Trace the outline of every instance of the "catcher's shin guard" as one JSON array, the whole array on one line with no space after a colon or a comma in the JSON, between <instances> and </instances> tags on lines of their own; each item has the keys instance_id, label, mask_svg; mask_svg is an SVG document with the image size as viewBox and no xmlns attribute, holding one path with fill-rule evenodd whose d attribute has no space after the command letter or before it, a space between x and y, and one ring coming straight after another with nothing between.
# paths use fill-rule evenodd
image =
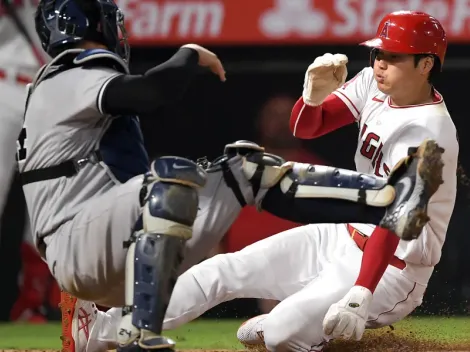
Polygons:
<instances>
[{"instance_id":1,"label":"catcher's shin guard","mask_svg":"<svg viewBox=\"0 0 470 352\"><path fill-rule=\"evenodd\" d=\"M197 188L204 186L206 178L205 172L192 161L177 157L163 157L153 162L150 173L145 177L141 194L142 214L136 225L136 230L127 244L129 248L126 265L126 307L123 311L123 318L118 333L119 351L137 351L155 349L173 349L174 341L161 336L163 320L177 277L177 271L182 261L185 241L191 238L193 225L198 209L198 197Z\"/></svg>"},{"instance_id":2,"label":"catcher's shin guard","mask_svg":"<svg viewBox=\"0 0 470 352\"><path fill-rule=\"evenodd\" d=\"M336 223L359 222L378 224L385 211L385 207L391 204L395 198L395 190L393 186L387 183L387 179L350 170L320 165L288 162L281 165L265 167L262 184L269 189L259 203L261 208L279 217L300 223ZM246 170L258 169L255 154L246 158Z\"/></svg>"}]
</instances>

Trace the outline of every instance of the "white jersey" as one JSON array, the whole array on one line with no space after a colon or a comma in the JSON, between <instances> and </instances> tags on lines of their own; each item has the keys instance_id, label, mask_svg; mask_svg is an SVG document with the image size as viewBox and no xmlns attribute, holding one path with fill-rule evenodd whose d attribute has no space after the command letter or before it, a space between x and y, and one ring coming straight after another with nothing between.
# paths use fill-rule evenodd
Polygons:
<instances>
[{"instance_id":1,"label":"white jersey","mask_svg":"<svg viewBox=\"0 0 470 352\"><path fill-rule=\"evenodd\" d=\"M424 139L429 138L436 140L439 145L445 149L443 156L444 165L443 176L444 182L429 203L428 214L431 220L425 227L421 236L416 240L409 242L401 241L395 255L407 262L419 266L433 267L439 262L444 241L456 198L457 179L456 174L459 148L456 129L441 95L435 91L434 103L398 107L393 105L389 96L379 91L373 75L373 69L369 67L364 69L355 77L333 93L347 105L357 121L359 128L359 134L355 160L357 171L386 177L401 158L407 155L408 148L418 146ZM361 224L352 224L367 235L372 233L374 226ZM421 270L420 276L427 282L426 276L432 274L432 270Z\"/></svg>"},{"instance_id":2,"label":"white jersey","mask_svg":"<svg viewBox=\"0 0 470 352\"><path fill-rule=\"evenodd\" d=\"M9 70L32 78L41 65L49 60L47 54L42 50L40 42L35 30L34 17L37 6L37 1L31 0L12 0L11 2L19 19L28 33L30 37L34 42L34 50L22 33L20 32L12 18L8 15L4 7L0 5L0 69L5 70ZM33 53L35 49L37 54Z\"/></svg>"}]
</instances>

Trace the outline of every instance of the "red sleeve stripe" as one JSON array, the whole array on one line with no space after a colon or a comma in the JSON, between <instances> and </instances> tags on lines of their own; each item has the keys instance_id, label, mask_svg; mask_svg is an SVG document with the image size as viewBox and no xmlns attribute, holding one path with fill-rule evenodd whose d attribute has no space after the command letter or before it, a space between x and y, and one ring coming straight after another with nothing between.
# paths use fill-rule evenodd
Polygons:
<instances>
[{"instance_id":1,"label":"red sleeve stripe","mask_svg":"<svg viewBox=\"0 0 470 352\"><path fill-rule=\"evenodd\" d=\"M297 127L304 110L306 105L304 102L296 118L294 127L293 131L293 135L296 136L297 136Z\"/></svg>"}]
</instances>

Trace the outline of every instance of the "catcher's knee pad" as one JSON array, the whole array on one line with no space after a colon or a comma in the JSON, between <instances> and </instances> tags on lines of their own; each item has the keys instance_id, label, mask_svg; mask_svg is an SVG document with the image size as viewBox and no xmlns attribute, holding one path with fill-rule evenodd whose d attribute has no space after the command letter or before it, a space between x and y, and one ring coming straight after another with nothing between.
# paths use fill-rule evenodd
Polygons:
<instances>
[{"instance_id":1,"label":"catcher's knee pad","mask_svg":"<svg viewBox=\"0 0 470 352\"><path fill-rule=\"evenodd\" d=\"M184 228L191 228L195 220L198 208L198 195L197 188L205 186L206 176L205 171L195 163L187 159L179 157L162 157L154 161L151 165L151 171L145 176L143 188L141 194L141 204L143 207L142 219L144 232L156 232L189 239L192 235Z\"/></svg>"},{"instance_id":2,"label":"catcher's knee pad","mask_svg":"<svg viewBox=\"0 0 470 352\"><path fill-rule=\"evenodd\" d=\"M127 245L129 248L126 265L126 307L118 338L121 346L136 344L145 349L163 348L167 347L168 341L157 336L161 333L163 320L177 276L177 271L182 261L185 242L192 234L192 227L198 211L198 197L197 188L204 186L206 177L205 171L192 161L177 157L163 157L154 161L151 166L151 171L145 176L141 194L142 214L135 226L135 231ZM152 336L146 336L143 331L152 332Z\"/></svg>"}]
</instances>

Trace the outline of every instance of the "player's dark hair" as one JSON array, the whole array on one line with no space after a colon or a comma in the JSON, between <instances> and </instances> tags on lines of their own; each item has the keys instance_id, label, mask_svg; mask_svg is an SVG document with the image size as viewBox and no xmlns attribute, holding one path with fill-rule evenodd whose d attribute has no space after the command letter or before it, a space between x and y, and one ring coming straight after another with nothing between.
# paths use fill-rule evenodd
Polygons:
<instances>
[{"instance_id":1,"label":"player's dark hair","mask_svg":"<svg viewBox=\"0 0 470 352\"><path fill-rule=\"evenodd\" d=\"M428 81L430 84L434 84L441 71L441 64L439 59L436 55L424 54L418 54L414 55L414 63L415 67L417 67L421 59L428 57L433 57L434 59L434 63L432 68L428 77Z\"/></svg>"}]
</instances>

